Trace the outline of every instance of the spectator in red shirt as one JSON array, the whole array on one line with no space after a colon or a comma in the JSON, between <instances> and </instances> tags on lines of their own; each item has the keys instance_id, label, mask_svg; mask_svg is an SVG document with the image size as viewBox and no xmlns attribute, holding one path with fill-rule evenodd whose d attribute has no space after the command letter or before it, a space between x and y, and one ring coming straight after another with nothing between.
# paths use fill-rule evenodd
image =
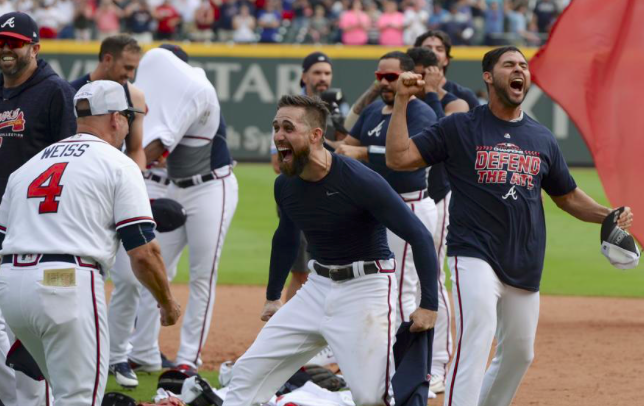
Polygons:
<instances>
[{"instance_id":1,"label":"spectator in red shirt","mask_svg":"<svg viewBox=\"0 0 644 406\"><path fill-rule=\"evenodd\" d=\"M181 18L178 12L171 4L170 0L165 0L162 5L158 6L155 11L155 17L158 22L157 33L157 40L173 40L178 27L181 22Z\"/></svg>"}]
</instances>

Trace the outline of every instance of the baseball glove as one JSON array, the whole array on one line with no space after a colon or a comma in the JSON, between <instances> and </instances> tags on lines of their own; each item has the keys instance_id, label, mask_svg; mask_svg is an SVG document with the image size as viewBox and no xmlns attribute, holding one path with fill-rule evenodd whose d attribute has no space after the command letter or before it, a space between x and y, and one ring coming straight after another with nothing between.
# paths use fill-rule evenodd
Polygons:
<instances>
[{"instance_id":1,"label":"baseball glove","mask_svg":"<svg viewBox=\"0 0 644 406\"><path fill-rule=\"evenodd\" d=\"M343 378L336 375L328 369L324 367L317 365L307 365L302 368L311 378L312 382L321 387L331 391L337 391L341 389L346 387L346 383Z\"/></svg>"}]
</instances>

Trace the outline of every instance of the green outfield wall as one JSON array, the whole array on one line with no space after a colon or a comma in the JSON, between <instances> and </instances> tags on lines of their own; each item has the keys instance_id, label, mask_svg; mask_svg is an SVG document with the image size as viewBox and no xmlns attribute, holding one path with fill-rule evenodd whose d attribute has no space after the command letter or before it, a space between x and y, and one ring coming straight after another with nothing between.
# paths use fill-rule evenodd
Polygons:
<instances>
[{"instance_id":1,"label":"green outfield wall","mask_svg":"<svg viewBox=\"0 0 644 406\"><path fill-rule=\"evenodd\" d=\"M235 159L254 161L269 160L271 124L278 98L283 94L300 92L299 83L302 59L311 52L319 50L328 54L333 60L334 75L332 87L340 87L351 104L373 82L378 58L385 53L395 49L372 46L353 47L335 46L314 47L302 46L200 44L180 44L191 57L190 64L203 67L216 89L228 127L228 142ZM534 85L522 106L526 112L551 129L557 138L570 165L592 165L592 159L579 133L564 111ZM99 43L81 43L62 41L42 41L41 54L61 76L68 80L72 80L94 69L97 63ZM453 50L454 58L448 72L448 78L476 90L484 88L481 76L480 60L488 48L459 48ZM535 49L525 49L528 58L535 54Z\"/></svg>"}]
</instances>

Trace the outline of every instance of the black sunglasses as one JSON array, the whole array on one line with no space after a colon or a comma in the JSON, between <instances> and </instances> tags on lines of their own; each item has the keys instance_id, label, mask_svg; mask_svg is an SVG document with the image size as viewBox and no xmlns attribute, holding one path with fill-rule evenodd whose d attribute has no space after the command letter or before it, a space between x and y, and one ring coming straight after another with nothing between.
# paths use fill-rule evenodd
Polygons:
<instances>
[{"instance_id":1,"label":"black sunglasses","mask_svg":"<svg viewBox=\"0 0 644 406\"><path fill-rule=\"evenodd\" d=\"M131 127L133 122L135 118L135 112L130 110L122 110L124 111L119 111L118 113L126 118L128 122L128 126Z\"/></svg>"}]
</instances>

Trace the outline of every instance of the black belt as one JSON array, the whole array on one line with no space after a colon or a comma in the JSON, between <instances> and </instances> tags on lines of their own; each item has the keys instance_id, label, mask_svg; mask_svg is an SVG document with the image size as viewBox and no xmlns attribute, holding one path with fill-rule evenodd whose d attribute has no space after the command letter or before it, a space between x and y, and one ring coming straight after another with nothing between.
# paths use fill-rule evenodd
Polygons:
<instances>
[{"instance_id":1,"label":"black belt","mask_svg":"<svg viewBox=\"0 0 644 406\"><path fill-rule=\"evenodd\" d=\"M315 262L313 266L317 274L324 277L329 278L334 281L343 281L355 278L354 277L353 268L351 265L343 267L337 268L329 268ZM380 271L379 267L373 262L368 263L364 263L363 269L365 275L379 273Z\"/></svg>"},{"instance_id":2,"label":"black belt","mask_svg":"<svg viewBox=\"0 0 644 406\"><path fill-rule=\"evenodd\" d=\"M201 181L196 181L194 177L181 180L171 180L175 185L181 188L186 188L211 181L215 179L222 179L227 177L232 174L232 167L228 166L229 170L227 174L220 176L214 172L218 170L225 167L218 168L207 174L195 177Z\"/></svg>"},{"instance_id":3,"label":"black belt","mask_svg":"<svg viewBox=\"0 0 644 406\"><path fill-rule=\"evenodd\" d=\"M69 254L47 254L37 255L38 258L32 263L26 263L20 264L18 261L14 262L14 256L18 256L21 254L10 254L2 256L2 264L15 264L18 266L34 266L39 263L46 262L63 262L77 264L78 266L91 268L96 269L102 272L102 270L99 264L95 262L86 264L81 262L80 259L77 262L77 257Z\"/></svg>"},{"instance_id":4,"label":"black belt","mask_svg":"<svg viewBox=\"0 0 644 406\"><path fill-rule=\"evenodd\" d=\"M170 181L168 178L166 178L153 174L149 173L151 174L146 175L145 178L164 185L166 186L169 185Z\"/></svg>"},{"instance_id":5,"label":"black belt","mask_svg":"<svg viewBox=\"0 0 644 406\"><path fill-rule=\"evenodd\" d=\"M215 175L212 173L210 173L205 175L201 175L201 182L197 182L193 179L176 180L172 180L173 183L177 186L181 188L186 188L194 186L198 184L207 182L215 179Z\"/></svg>"},{"instance_id":6,"label":"black belt","mask_svg":"<svg viewBox=\"0 0 644 406\"><path fill-rule=\"evenodd\" d=\"M413 197L415 198L406 198L401 195L401 196L405 202L413 202L422 200L428 197L429 195L428 190L426 189L424 189L421 194L419 198ZM408 192L411 193L413 192Z\"/></svg>"}]
</instances>

